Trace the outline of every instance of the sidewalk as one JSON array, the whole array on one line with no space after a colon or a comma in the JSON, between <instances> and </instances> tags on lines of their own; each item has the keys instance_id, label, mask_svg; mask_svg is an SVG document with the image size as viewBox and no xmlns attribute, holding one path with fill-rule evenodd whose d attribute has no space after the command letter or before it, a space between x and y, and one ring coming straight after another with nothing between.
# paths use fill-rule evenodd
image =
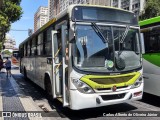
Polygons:
<instances>
[{"instance_id":1,"label":"sidewalk","mask_svg":"<svg viewBox=\"0 0 160 120\"><path fill-rule=\"evenodd\" d=\"M2 72L0 72L0 119L4 120L7 119L14 119L9 117L9 114L6 115L4 112L3 114L1 113L5 111L10 112L15 112L22 111L20 112L31 111L35 112L38 111L38 112L43 111L37 106L36 106L33 100L30 96L24 96L22 90L20 90L20 89L16 82L12 76L10 77L6 77L6 73L3 68ZM34 119L34 120L37 118L30 118L26 117L28 118L22 118L26 120L30 119ZM42 119L42 117L38 117L37 120ZM21 118L15 117L18 119L23 119Z\"/></svg>"}]
</instances>

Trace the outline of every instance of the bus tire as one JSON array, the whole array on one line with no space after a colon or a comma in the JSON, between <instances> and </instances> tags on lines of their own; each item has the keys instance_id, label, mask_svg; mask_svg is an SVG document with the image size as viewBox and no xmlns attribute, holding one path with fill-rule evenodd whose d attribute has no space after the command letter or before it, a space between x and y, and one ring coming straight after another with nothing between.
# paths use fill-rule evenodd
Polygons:
<instances>
[{"instance_id":1,"label":"bus tire","mask_svg":"<svg viewBox=\"0 0 160 120\"><path fill-rule=\"evenodd\" d=\"M52 88L50 79L49 75L45 74L45 91L48 99L52 100L53 99L52 94Z\"/></svg>"},{"instance_id":2,"label":"bus tire","mask_svg":"<svg viewBox=\"0 0 160 120\"><path fill-rule=\"evenodd\" d=\"M26 68L24 66L24 78L27 82L28 81L27 72L26 73Z\"/></svg>"}]
</instances>

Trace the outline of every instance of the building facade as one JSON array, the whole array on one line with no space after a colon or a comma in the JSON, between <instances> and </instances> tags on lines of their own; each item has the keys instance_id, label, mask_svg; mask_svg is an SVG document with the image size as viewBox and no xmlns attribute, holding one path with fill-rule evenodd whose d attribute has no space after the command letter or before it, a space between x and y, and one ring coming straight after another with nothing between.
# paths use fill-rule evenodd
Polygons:
<instances>
[{"instance_id":1,"label":"building facade","mask_svg":"<svg viewBox=\"0 0 160 120\"><path fill-rule=\"evenodd\" d=\"M6 34L6 37L4 43L5 49L3 50L9 50L11 52L16 49L15 45L16 47L16 41L8 34Z\"/></svg>"},{"instance_id":2,"label":"building facade","mask_svg":"<svg viewBox=\"0 0 160 120\"><path fill-rule=\"evenodd\" d=\"M86 4L101 5L110 6L110 0L50 0L48 1L49 5L48 3L49 7L49 20L50 20L63 11L70 5L73 4Z\"/></svg>"},{"instance_id":3,"label":"building facade","mask_svg":"<svg viewBox=\"0 0 160 120\"><path fill-rule=\"evenodd\" d=\"M144 8L146 0L110 0L111 6L121 8L127 10L132 11L138 15L140 15Z\"/></svg>"},{"instance_id":4,"label":"building facade","mask_svg":"<svg viewBox=\"0 0 160 120\"><path fill-rule=\"evenodd\" d=\"M54 1L56 0L48 0L48 16L49 20L53 19L54 15Z\"/></svg>"},{"instance_id":5,"label":"building facade","mask_svg":"<svg viewBox=\"0 0 160 120\"><path fill-rule=\"evenodd\" d=\"M35 32L40 28L46 23L48 22L48 7L41 7L43 6L39 7L37 11L34 16L34 32Z\"/></svg>"},{"instance_id":6,"label":"building facade","mask_svg":"<svg viewBox=\"0 0 160 120\"><path fill-rule=\"evenodd\" d=\"M135 12L138 15L142 14L141 13L144 9L145 4L146 0L48 0L49 6L49 20L50 20L56 16L58 14L65 10L69 5L74 4L88 4L99 5L110 6L119 8Z\"/></svg>"}]
</instances>

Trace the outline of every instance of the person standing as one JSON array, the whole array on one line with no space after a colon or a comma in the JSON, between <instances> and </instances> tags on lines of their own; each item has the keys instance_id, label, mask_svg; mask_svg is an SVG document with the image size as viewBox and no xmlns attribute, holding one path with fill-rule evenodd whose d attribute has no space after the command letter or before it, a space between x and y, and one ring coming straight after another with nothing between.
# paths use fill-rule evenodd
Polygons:
<instances>
[{"instance_id":1,"label":"person standing","mask_svg":"<svg viewBox=\"0 0 160 120\"><path fill-rule=\"evenodd\" d=\"M5 58L8 60L5 61L5 65L7 73L7 78L10 73L10 78L11 76L11 61L7 58L9 57Z\"/></svg>"}]
</instances>

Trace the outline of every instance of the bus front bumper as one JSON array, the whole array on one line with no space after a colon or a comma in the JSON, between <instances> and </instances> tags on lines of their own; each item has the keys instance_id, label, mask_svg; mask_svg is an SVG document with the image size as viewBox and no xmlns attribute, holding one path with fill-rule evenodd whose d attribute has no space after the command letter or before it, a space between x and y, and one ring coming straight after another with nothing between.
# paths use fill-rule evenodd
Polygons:
<instances>
[{"instance_id":1,"label":"bus front bumper","mask_svg":"<svg viewBox=\"0 0 160 120\"><path fill-rule=\"evenodd\" d=\"M76 110L88 108L98 107L110 105L122 103L127 102L131 100L138 100L142 99L143 91L143 84L145 83L143 83L137 88L131 89L123 91L107 93L102 93L86 94L81 93L77 90L70 90L70 108L74 110Z\"/></svg>"}]
</instances>

